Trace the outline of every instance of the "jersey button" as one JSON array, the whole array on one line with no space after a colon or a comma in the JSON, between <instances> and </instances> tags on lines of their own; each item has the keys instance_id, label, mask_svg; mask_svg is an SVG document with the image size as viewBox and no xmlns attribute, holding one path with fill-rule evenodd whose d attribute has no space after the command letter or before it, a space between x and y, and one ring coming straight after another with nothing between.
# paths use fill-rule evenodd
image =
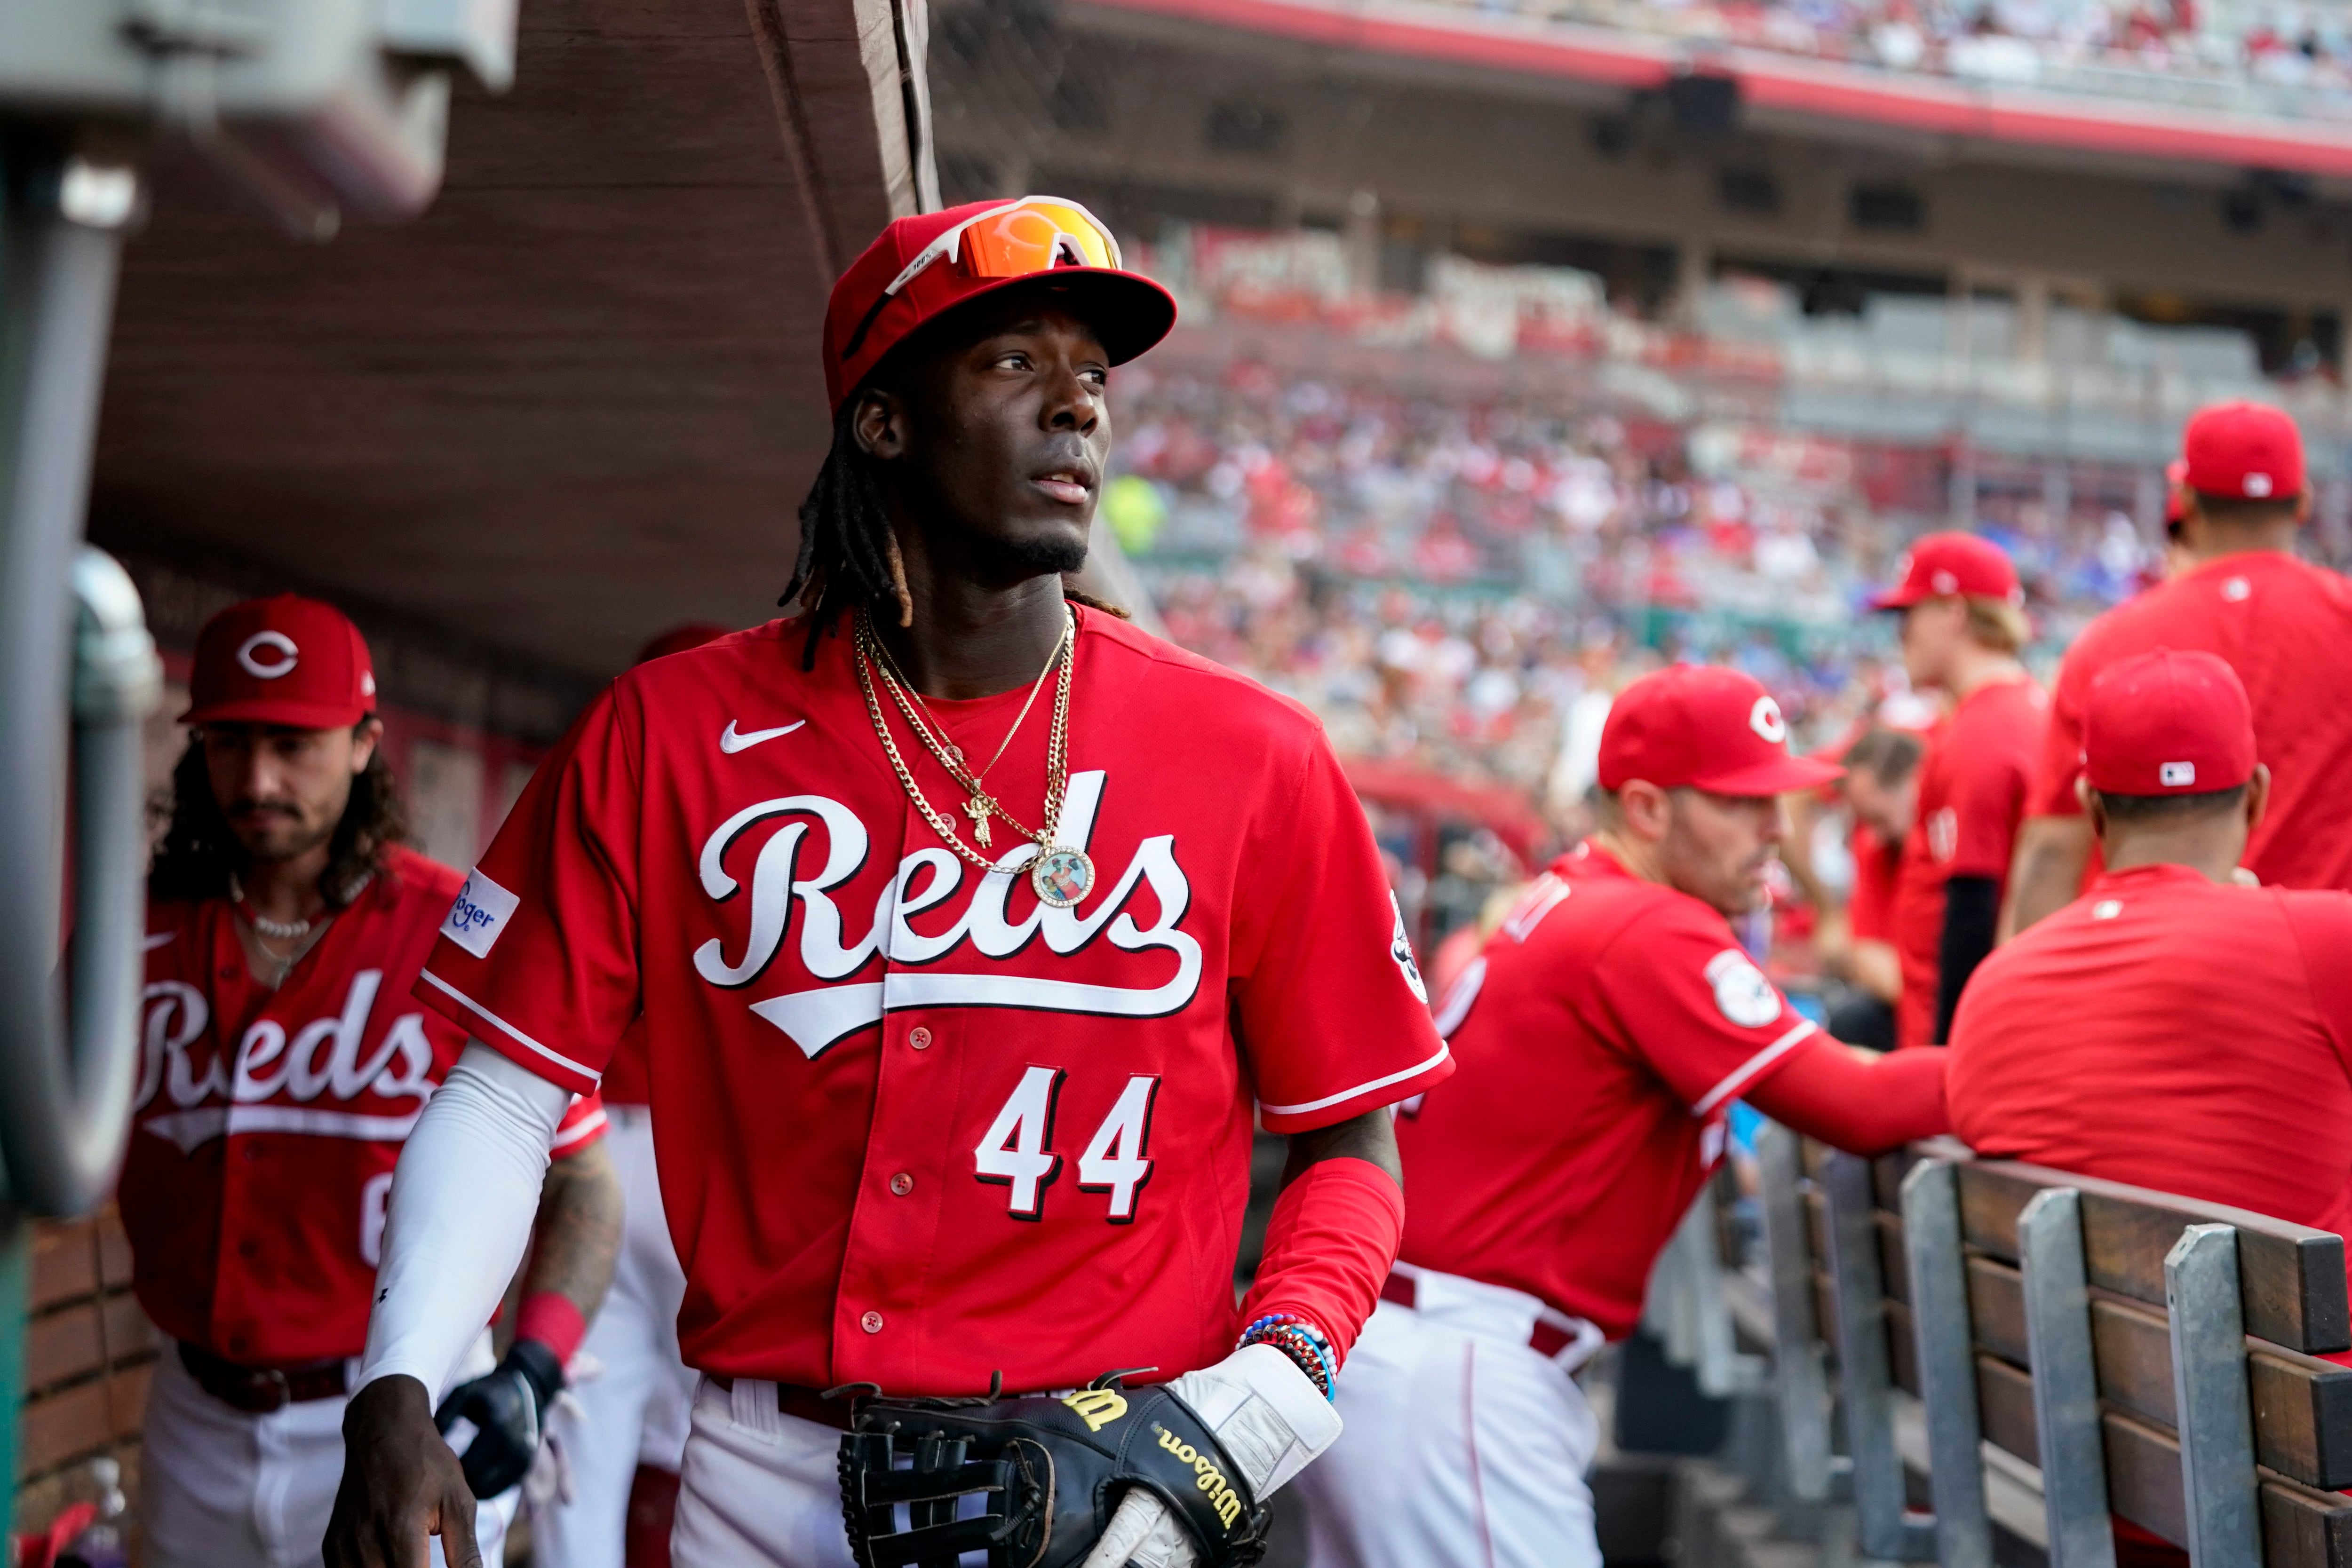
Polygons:
<instances>
[{"instance_id":1,"label":"jersey button","mask_svg":"<svg viewBox=\"0 0 2352 1568\"><path fill-rule=\"evenodd\" d=\"M916 1050L927 1049L932 1041L932 1033L926 1026L917 1026L910 1030L908 1039L909 1045Z\"/></svg>"},{"instance_id":2,"label":"jersey button","mask_svg":"<svg viewBox=\"0 0 2352 1568\"><path fill-rule=\"evenodd\" d=\"M884 1326L884 1320L882 1314L875 1310L865 1312L859 1321L861 1329L869 1334L880 1333Z\"/></svg>"},{"instance_id":3,"label":"jersey button","mask_svg":"<svg viewBox=\"0 0 2352 1568\"><path fill-rule=\"evenodd\" d=\"M890 1189L896 1196L907 1196L914 1187L914 1179L909 1173L900 1172L891 1176L889 1184Z\"/></svg>"}]
</instances>

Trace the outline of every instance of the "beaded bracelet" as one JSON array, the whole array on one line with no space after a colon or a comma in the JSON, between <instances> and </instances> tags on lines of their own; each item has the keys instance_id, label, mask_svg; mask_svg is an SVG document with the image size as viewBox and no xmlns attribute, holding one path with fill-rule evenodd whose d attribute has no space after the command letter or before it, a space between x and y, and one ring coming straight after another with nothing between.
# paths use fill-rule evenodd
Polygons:
<instances>
[{"instance_id":1,"label":"beaded bracelet","mask_svg":"<svg viewBox=\"0 0 2352 1568\"><path fill-rule=\"evenodd\" d=\"M1271 1313L1255 1320L1241 1333L1236 1348L1254 1343L1265 1343L1287 1355L1328 1400L1335 1397L1336 1363L1325 1335L1307 1320L1291 1313Z\"/></svg>"}]
</instances>

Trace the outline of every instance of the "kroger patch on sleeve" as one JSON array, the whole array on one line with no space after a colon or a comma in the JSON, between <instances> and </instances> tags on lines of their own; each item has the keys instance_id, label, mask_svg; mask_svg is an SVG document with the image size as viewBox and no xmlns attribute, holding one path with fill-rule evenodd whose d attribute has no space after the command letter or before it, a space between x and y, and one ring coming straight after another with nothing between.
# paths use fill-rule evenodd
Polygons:
<instances>
[{"instance_id":1,"label":"kroger patch on sleeve","mask_svg":"<svg viewBox=\"0 0 2352 1568\"><path fill-rule=\"evenodd\" d=\"M506 921L512 915L520 902L518 895L488 878L478 868L470 873L441 925L441 934L477 957L487 957Z\"/></svg>"}]
</instances>

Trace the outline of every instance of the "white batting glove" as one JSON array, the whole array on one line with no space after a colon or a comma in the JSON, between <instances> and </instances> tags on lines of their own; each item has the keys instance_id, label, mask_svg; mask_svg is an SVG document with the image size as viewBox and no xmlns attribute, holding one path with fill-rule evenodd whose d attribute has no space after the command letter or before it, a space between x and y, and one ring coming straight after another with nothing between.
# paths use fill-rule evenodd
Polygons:
<instances>
[{"instance_id":1,"label":"white batting glove","mask_svg":"<svg viewBox=\"0 0 2352 1568\"><path fill-rule=\"evenodd\" d=\"M1251 1485L1253 1496L1262 1502L1337 1441L1343 1426L1335 1409L1288 1356L1268 1344L1246 1345L1213 1366L1183 1375L1167 1385L1206 1425ZM1080 1568L1196 1568L1198 1553L1192 1537L1158 1496L1138 1486L1128 1490L1104 1534Z\"/></svg>"}]
</instances>

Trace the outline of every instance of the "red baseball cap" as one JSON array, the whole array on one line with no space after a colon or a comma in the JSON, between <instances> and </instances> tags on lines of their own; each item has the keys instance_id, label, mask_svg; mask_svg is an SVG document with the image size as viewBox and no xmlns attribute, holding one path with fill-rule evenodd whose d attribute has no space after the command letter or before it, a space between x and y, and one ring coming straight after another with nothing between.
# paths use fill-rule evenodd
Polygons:
<instances>
[{"instance_id":1,"label":"red baseball cap","mask_svg":"<svg viewBox=\"0 0 2352 1568\"><path fill-rule=\"evenodd\" d=\"M2000 600L2021 606L2023 595L2014 566L2001 548L1979 536L1958 532L1943 532L1922 537L1915 542L1905 558L1898 585L1872 598L1871 607L1877 610L1901 610L1934 598L1959 595Z\"/></svg>"},{"instance_id":2,"label":"red baseball cap","mask_svg":"<svg viewBox=\"0 0 2352 1568\"><path fill-rule=\"evenodd\" d=\"M713 622L689 622L672 628L651 640L639 650L632 664L640 664L662 657L690 650L732 633L734 628Z\"/></svg>"},{"instance_id":3,"label":"red baseball cap","mask_svg":"<svg viewBox=\"0 0 2352 1568\"><path fill-rule=\"evenodd\" d=\"M191 680L193 704L180 717L182 723L250 722L317 729L351 727L376 710L376 686L368 649L358 629L337 608L319 601L287 594L237 603L211 617L198 635Z\"/></svg>"},{"instance_id":4,"label":"red baseball cap","mask_svg":"<svg viewBox=\"0 0 2352 1568\"><path fill-rule=\"evenodd\" d=\"M1636 779L1667 789L1689 786L1726 796L1757 797L1808 789L1843 776L1843 768L1831 763L1790 754L1788 728L1779 706L1760 682L1725 666L1677 664L1642 677L1621 691L1604 722L1598 758L1598 782L1612 791Z\"/></svg>"},{"instance_id":5,"label":"red baseball cap","mask_svg":"<svg viewBox=\"0 0 2352 1568\"><path fill-rule=\"evenodd\" d=\"M919 329L956 307L1013 285L1044 281L1093 327L1114 365L1132 360L1160 341L1173 326L1178 308L1167 290L1147 277L1124 269L1116 239L1097 219L1077 204L1045 195L980 202L894 220L836 281L829 299L822 343L829 402L835 413L889 350Z\"/></svg>"},{"instance_id":6,"label":"red baseball cap","mask_svg":"<svg viewBox=\"0 0 2352 1568\"><path fill-rule=\"evenodd\" d=\"M2210 405L2190 417L2182 437L2187 486L2201 495L2223 498L2286 499L2301 495L2306 485L2302 437L2293 418L2277 408L2243 401Z\"/></svg>"},{"instance_id":7,"label":"red baseball cap","mask_svg":"<svg viewBox=\"0 0 2352 1568\"><path fill-rule=\"evenodd\" d=\"M2109 794L2144 796L2227 790L2248 782L2256 765L2256 745L2249 699L2235 670L2215 654L2159 648L2120 662L2101 674L2088 689L2084 716L2084 760L2090 787Z\"/></svg>"}]
</instances>

